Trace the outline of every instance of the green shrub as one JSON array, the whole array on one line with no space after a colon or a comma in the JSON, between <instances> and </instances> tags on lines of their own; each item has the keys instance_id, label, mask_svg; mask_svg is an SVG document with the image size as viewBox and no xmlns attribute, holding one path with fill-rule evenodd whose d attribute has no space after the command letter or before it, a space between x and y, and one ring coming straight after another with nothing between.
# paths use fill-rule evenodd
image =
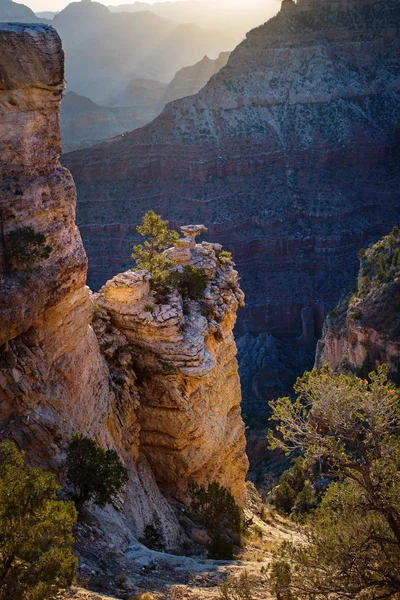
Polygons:
<instances>
[{"instance_id":1,"label":"green shrub","mask_svg":"<svg viewBox=\"0 0 400 600\"><path fill-rule=\"evenodd\" d=\"M168 229L168 221L163 221L159 215L150 210L143 216L142 225L137 227L138 233L146 238L144 244L134 245L132 257L135 260L137 268L149 271L152 275L151 285L152 289L163 294L166 292L166 282L168 278L170 269L175 263L168 259L162 252L172 246L179 238L178 232Z\"/></svg>"},{"instance_id":2,"label":"green shrub","mask_svg":"<svg viewBox=\"0 0 400 600\"><path fill-rule=\"evenodd\" d=\"M270 566L270 585L272 593L276 596L277 600L289 600L292 596L290 589L291 581L291 569L289 563L284 560L274 560Z\"/></svg>"},{"instance_id":3,"label":"green shrub","mask_svg":"<svg viewBox=\"0 0 400 600\"><path fill-rule=\"evenodd\" d=\"M283 481L276 489L274 492L273 500L276 510L280 513L288 515L290 514L294 506L297 494L295 492L287 481Z\"/></svg>"},{"instance_id":4,"label":"green shrub","mask_svg":"<svg viewBox=\"0 0 400 600\"><path fill-rule=\"evenodd\" d=\"M59 590L68 588L72 583L78 559L70 552L73 543L72 530L77 517L74 505L70 502L57 501L56 496L59 489L53 474L25 466L23 456L11 442L1 442L0 447L0 600L46 600L54 597Z\"/></svg>"},{"instance_id":5,"label":"green shrub","mask_svg":"<svg viewBox=\"0 0 400 600\"><path fill-rule=\"evenodd\" d=\"M350 314L350 318L353 320L360 320L362 317L362 310L358 308L356 309L351 311Z\"/></svg>"},{"instance_id":6,"label":"green shrub","mask_svg":"<svg viewBox=\"0 0 400 600\"><path fill-rule=\"evenodd\" d=\"M16 264L22 264L28 268L32 268L38 261L48 259L53 249L46 244L46 238L44 234L35 232L32 227L22 227L9 232L5 237L5 251L7 262L13 266Z\"/></svg>"},{"instance_id":7,"label":"green shrub","mask_svg":"<svg viewBox=\"0 0 400 600\"><path fill-rule=\"evenodd\" d=\"M223 264L229 264L232 260L232 256L231 252L224 250L223 250L216 254L219 261Z\"/></svg>"},{"instance_id":8,"label":"green shrub","mask_svg":"<svg viewBox=\"0 0 400 600\"><path fill-rule=\"evenodd\" d=\"M199 299L204 293L207 286L207 282L205 278L198 269L197 269L192 265L187 265L182 272L175 271L171 273L168 279L168 283L174 288L185 298L189 298L193 300Z\"/></svg>"},{"instance_id":9,"label":"green shrub","mask_svg":"<svg viewBox=\"0 0 400 600\"><path fill-rule=\"evenodd\" d=\"M247 571L243 571L238 577L231 577L219 587L219 596L221 600L253 600L253 583L249 576Z\"/></svg>"},{"instance_id":10,"label":"green shrub","mask_svg":"<svg viewBox=\"0 0 400 600\"><path fill-rule=\"evenodd\" d=\"M207 488L192 483L189 485L188 494L190 501L190 509L200 520L203 525L213 532L224 526L237 533L240 533L241 517L241 509L237 504L232 494L225 488L221 486L217 481L208 484Z\"/></svg>"},{"instance_id":11,"label":"green shrub","mask_svg":"<svg viewBox=\"0 0 400 600\"><path fill-rule=\"evenodd\" d=\"M154 524L147 524L144 529L143 536L138 540L148 548L156 551L160 551L160 552L165 550L165 544L162 535L158 529Z\"/></svg>"},{"instance_id":12,"label":"green shrub","mask_svg":"<svg viewBox=\"0 0 400 600\"><path fill-rule=\"evenodd\" d=\"M269 433L270 449L303 452L308 466L325 464L326 476L337 480L328 487L320 505L309 520L306 543L286 543L284 550L288 561L293 565L291 587L296 596L302 598L361 598L368 600L379 598L394 598L400 591L400 392L388 378L388 368L385 364L369 374L369 381L353 375L334 373L328 366L305 373L295 384L296 400L282 398L270 403L273 410L272 420L278 422L275 435Z\"/></svg>"},{"instance_id":13,"label":"green shrub","mask_svg":"<svg viewBox=\"0 0 400 600\"><path fill-rule=\"evenodd\" d=\"M219 534L215 534L213 538L208 547L208 558L216 560L233 560L234 556L234 546L232 540Z\"/></svg>"},{"instance_id":14,"label":"green shrub","mask_svg":"<svg viewBox=\"0 0 400 600\"><path fill-rule=\"evenodd\" d=\"M93 500L98 507L103 507L112 501L114 497L128 480L128 473L117 453L113 450L107 450L100 446L93 440L76 433L72 438L67 450L67 481L73 485L74 492L73 499L79 513L88 501Z\"/></svg>"}]
</instances>

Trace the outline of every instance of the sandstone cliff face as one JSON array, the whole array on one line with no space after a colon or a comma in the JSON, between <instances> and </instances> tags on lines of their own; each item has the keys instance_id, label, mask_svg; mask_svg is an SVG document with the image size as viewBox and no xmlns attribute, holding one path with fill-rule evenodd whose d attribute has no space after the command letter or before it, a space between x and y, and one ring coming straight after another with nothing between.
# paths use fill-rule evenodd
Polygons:
<instances>
[{"instance_id":1,"label":"sandstone cliff face","mask_svg":"<svg viewBox=\"0 0 400 600\"><path fill-rule=\"evenodd\" d=\"M385 234L399 213L399 111L400 9L397 0L381 2L309 3L307 10L284 11L264 25L248 33L246 40L235 49L226 65L198 95L171 103L153 123L131 134L95 148L65 156L64 162L74 174L78 190L78 219L89 258L89 281L97 288L120 267L126 268L132 236L143 212L151 208L177 222L199 220L210 225L210 240L219 241L234 253L248 301L238 324L238 334L249 332L255 335L265 332L279 338L298 338L303 332L302 309L311 308L317 338L327 311L334 306L343 290L357 275L357 249Z\"/></svg>"},{"instance_id":2,"label":"sandstone cliff face","mask_svg":"<svg viewBox=\"0 0 400 600\"><path fill-rule=\"evenodd\" d=\"M100 521L107 534L122 552L134 537L141 534L145 525L153 521L161 528L168 546L174 546L181 537L181 530L171 509L160 492L146 456L142 449L141 412L147 410L147 423L151 418L151 409L143 407L138 382L132 367L133 356L120 353L107 362L100 351L98 340L92 328L93 301L85 284L87 261L75 220L76 191L71 175L58 161L60 150L59 109L64 86L63 54L59 37L51 27L40 25L1 25L0 30L0 177L0 437L12 439L27 452L30 462L60 473L68 440L76 429L119 451L129 471L129 481L118 512L114 507L102 512ZM29 243L29 231L42 236L51 251L47 258L41 255L29 263L16 251L15 238ZM239 493L245 476L245 462L238 449L226 468L231 474L231 486ZM241 427L238 387L231 401L237 412L236 429L239 449ZM220 435L213 448L221 454L234 447L230 440ZM215 369L212 376L222 385L228 375ZM116 331L113 345L126 345L124 337ZM194 434L193 463L201 453ZM158 387L169 390L168 378L159 377ZM182 482L181 474L170 472L169 482ZM218 476L229 484L227 475L213 472L209 476ZM187 449L193 441L187 429ZM220 428L226 427L222 410ZM233 307L227 319L234 320ZM232 369L234 349L231 345Z\"/></svg>"},{"instance_id":3,"label":"sandstone cliff face","mask_svg":"<svg viewBox=\"0 0 400 600\"><path fill-rule=\"evenodd\" d=\"M348 370L358 372L365 376L380 364L388 364L391 375L398 383L400 379L400 318L399 314L400 298L400 236L397 228L392 233L385 237L362 254L361 263L356 292L350 297L343 299L339 305L329 316L324 325L323 335L317 346L316 366L320 367L326 363L336 370Z\"/></svg>"},{"instance_id":4,"label":"sandstone cliff face","mask_svg":"<svg viewBox=\"0 0 400 600\"><path fill-rule=\"evenodd\" d=\"M206 278L208 283L204 298L197 302L184 300L177 292L169 300L167 304L157 305L149 284L149 274L143 271L135 272L130 271L112 278L95 297L97 307L95 327L104 352L112 363L115 356L123 357L123 364L132 364L140 399L139 418L141 429L141 448L149 460L158 482L171 492L185 491L190 480L202 483L216 479L233 491L237 498L244 499L244 479L248 466L245 451L244 427L240 414L241 391L236 358L236 347L232 333L238 307L243 305L243 294L239 288L237 272L230 266L219 261L218 256L221 246L203 242L182 253L178 248L169 252L184 264L193 264Z\"/></svg>"}]
</instances>

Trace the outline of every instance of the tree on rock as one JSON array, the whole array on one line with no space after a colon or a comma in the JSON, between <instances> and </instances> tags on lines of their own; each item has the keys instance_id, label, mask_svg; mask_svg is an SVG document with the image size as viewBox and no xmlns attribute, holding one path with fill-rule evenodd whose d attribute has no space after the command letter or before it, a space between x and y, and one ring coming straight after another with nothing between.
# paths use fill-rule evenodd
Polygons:
<instances>
[{"instance_id":1,"label":"tree on rock","mask_svg":"<svg viewBox=\"0 0 400 600\"><path fill-rule=\"evenodd\" d=\"M44 472L40 469L27 467L24 462L23 456L11 441L0 443L0 600L47 600L55 597L58 591L68 588L72 583L77 563L76 557L72 554L71 547L73 542L72 529L76 521L76 511L72 502L56 501L56 494L59 489L53 474Z\"/></svg>"},{"instance_id":2,"label":"tree on rock","mask_svg":"<svg viewBox=\"0 0 400 600\"><path fill-rule=\"evenodd\" d=\"M85 503L92 500L101 508L112 501L115 496L128 481L128 473L116 451L106 449L100 446L93 440L79 433L75 433L67 449L67 481L73 486L74 492L73 499L80 514Z\"/></svg>"},{"instance_id":3,"label":"tree on rock","mask_svg":"<svg viewBox=\"0 0 400 600\"><path fill-rule=\"evenodd\" d=\"M134 245L132 256L136 263L137 268L149 271L152 275L152 285L154 289L162 288L169 274L169 269L173 266L173 262L164 255L163 251L172 246L179 238L179 234L175 231L168 229L168 221L162 220L161 216L157 215L154 211L150 210L143 216L142 225L137 227L138 233L146 238L144 244Z\"/></svg>"},{"instance_id":4,"label":"tree on rock","mask_svg":"<svg viewBox=\"0 0 400 600\"><path fill-rule=\"evenodd\" d=\"M388 378L388 368L382 365L376 373L369 373L369 381L352 375L336 374L326 367L319 372L315 369L298 380L295 387L297 398L294 404L288 397L272 402L273 420L277 421L278 438L270 434L271 448L280 448L287 452L294 450L303 454L308 465L323 462L325 470L335 479L309 522L309 539L306 545L287 544L286 550L289 563L294 566L291 586L294 596L305 598L353 598L374 599L396 597L400 592L400 392Z\"/></svg>"}]
</instances>

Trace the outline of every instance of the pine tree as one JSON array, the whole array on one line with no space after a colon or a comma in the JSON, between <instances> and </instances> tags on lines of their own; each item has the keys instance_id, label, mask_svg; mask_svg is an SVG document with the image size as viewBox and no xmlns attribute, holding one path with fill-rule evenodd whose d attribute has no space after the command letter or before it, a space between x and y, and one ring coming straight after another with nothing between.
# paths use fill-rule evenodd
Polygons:
<instances>
[{"instance_id":1,"label":"pine tree","mask_svg":"<svg viewBox=\"0 0 400 600\"><path fill-rule=\"evenodd\" d=\"M0 600L46 600L54 597L58 591L69 587L72 582L78 559L70 552L73 541L72 530L77 518L75 507L71 502L57 501L56 497L59 487L56 483L54 475L25 465L23 456L11 441L0 443Z\"/></svg>"}]
</instances>

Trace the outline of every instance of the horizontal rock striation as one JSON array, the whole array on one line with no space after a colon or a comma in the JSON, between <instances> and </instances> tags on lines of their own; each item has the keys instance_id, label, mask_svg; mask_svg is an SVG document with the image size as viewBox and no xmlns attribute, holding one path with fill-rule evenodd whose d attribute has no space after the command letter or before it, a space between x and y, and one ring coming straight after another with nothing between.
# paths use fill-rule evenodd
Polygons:
<instances>
[{"instance_id":1,"label":"horizontal rock striation","mask_svg":"<svg viewBox=\"0 0 400 600\"><path fill-rule=\"evenodd\" d=\"M71 174L57 162L60 152L59 109L64 86L63 54L59 37L52 27L37 25L0 25L0 212L0 439L9 438L26 451L31 463L57 472L61 480L66 444L76 429L120 453L130 473L121 514L113 509L100 521L105 530L113 532L113 541L123 549L133 537L141 534L145 525L156 519L169 546L174 546L181 535L179 526L170 507L160 493L147 460L140 451L140 426L137 419L138 393L131 380L115 385L108 367L100 352L98 342L91 325L93 308L86 282L87 261L75 220L76 191ZM50 253L29 261L14 241L29 244L29 231L44 238ZM32 254L36 246L28 246Z\"/></svg>"},{"instance_id":2,"label":"horizontal rock striation","mask_svg":"<svg viewBox=\"0 0 400 600\"><path fill-rule=\"evenodd\" d=\"M239 321L238 333L266 333L280 338L299 337L303 332L302 309L312 308L316 338L321 332L324 316L357 274L357 249L383 235L395 220L400 210L399 127L400 83L398 65L400 57L400 9L397 0L378 2L314 4L307 10L284 11L264 25L251 31L230 57L227 65L195 96L172 102L149 126L89 150L66 155L63 161L72 171L78 187L78 219L89 258L89 281L97 288L118 269L127 267L136 224L149 207L178 223L200 220L209 224L209 240L218 241L232 251L242 277L242 286L249 299Z\"/></svg>"},{"instance_id":3,"label":"horizontal rock striation","mask_svg":"<svg viewBox=\"0 0 400 600\"><path fill-rule=\"evenodd\" d=\"M0 289L0 439L12 439L33 464L56 472L61 483L64 479L65 451L72 434L77 430L119 453L129 472L129 481L117 505L96 513L111 556L125 551L142 533L147 524L156 524L168 548L176 548L184 536L173 511L160 491L156 478L178 492L189 475L205 482L217 478L242 498L247 465L244 449L243 424L240 415L240 390L232 331L238 306L244 301L232 267L219 265L214 246L200 246L192 261L209 277L208 319L194 311L193 318L183 318L181 298L174 296L169 306L161 306L143 318L144 303L150 275L121 274L103 289L108 313L103 318L104 332L96 318L96 334L92 326L93 312L104 312L94 301L86 284L87 260L75 221L76 190L70 173L59 164L60 146L59 110L64 86L63 54L60 38L53 28L43 25L5 25L0 25ZM221 343L205 341L213 330L220 332ZM161 366L169 363L180 372L179 378ZM175 398L179 409L168 411L168 402Z\"/></svg>"},{"instance_id":4,"label":"horizontal rock striation","mask_svg":"<svg viewBox=\"0 0 400 600\"><path fill-rule=\"evenodd\" d=\"M121 355L132 364L140 399L139 420L141 427L141 446L151 465L160 484L171 493L184 493L191 480L202 483L216 479L231 490L239 500L244 498L244 480L248 465L245 450L244 426L240 414L241 391L236 358L236 347L232 332L236 319L236 311L243 303L243 294L239 287L237 273L230 264L224 264L217 258L222 246L204 242L187 249L189 257L185 257L180 244L167 252L181 264L195 266L207 280L207 287L203 298L198 301L185 299L176 291L165 304L157 304L154 293L150 291L149 275L146 271L128 272L118 275L108 282L95 297L97 309L94 324L101 346L108 360Z\"/></svg>"}]
</instances>

